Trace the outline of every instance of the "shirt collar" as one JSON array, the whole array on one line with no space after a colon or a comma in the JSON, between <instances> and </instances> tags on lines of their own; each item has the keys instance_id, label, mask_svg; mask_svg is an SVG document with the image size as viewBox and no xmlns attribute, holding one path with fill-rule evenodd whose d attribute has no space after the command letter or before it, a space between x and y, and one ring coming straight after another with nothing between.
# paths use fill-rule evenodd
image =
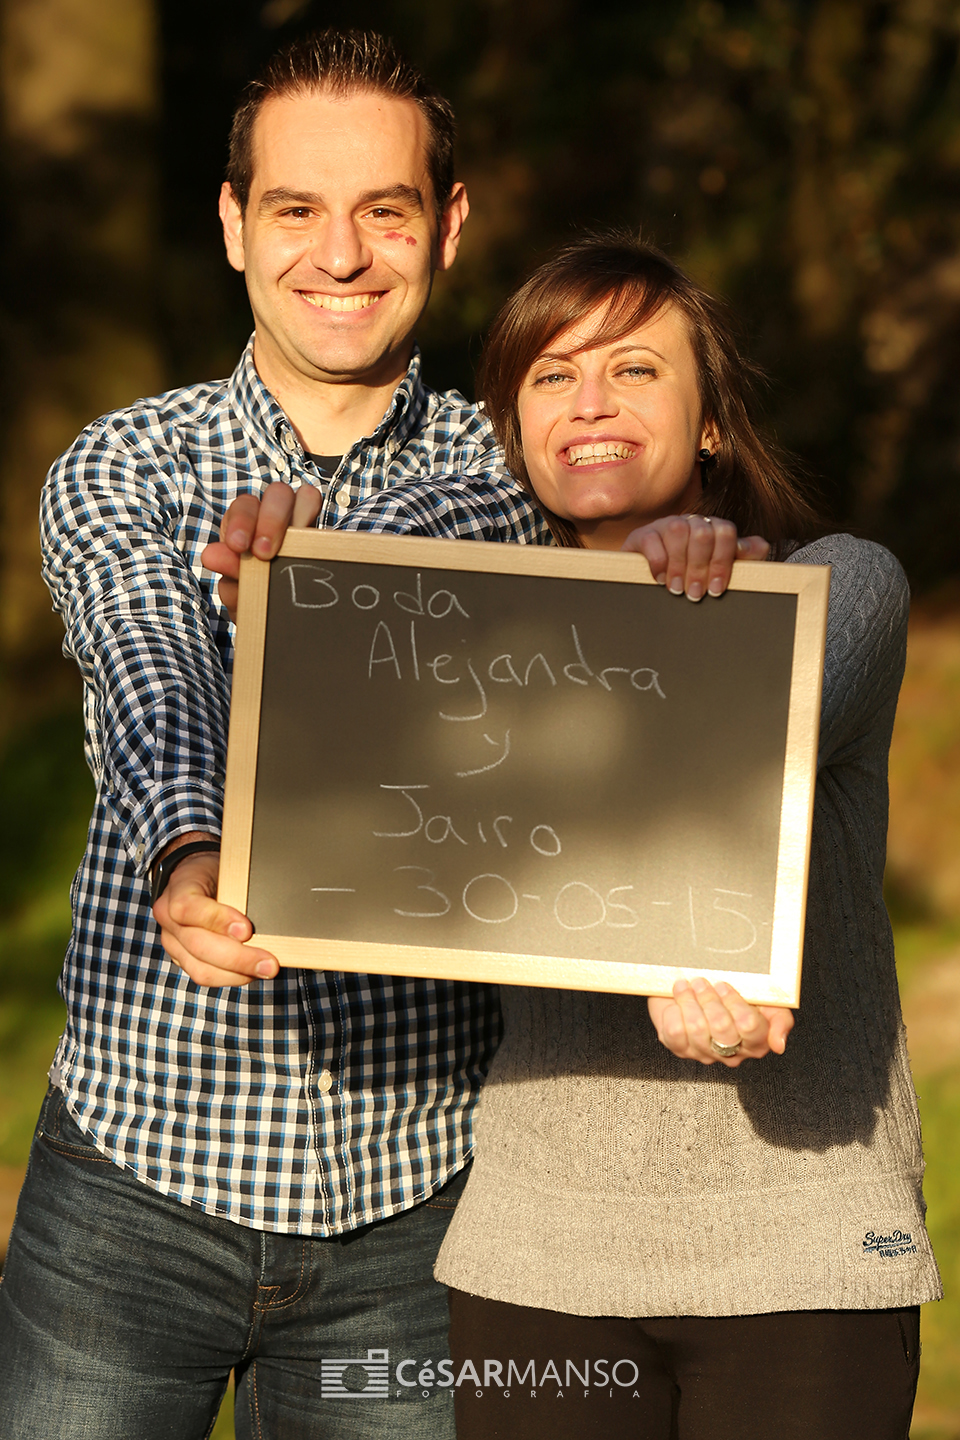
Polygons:
<instances>
[{"instance_id":1,"label":"shirt collar","mask_svg":"<svg viewBox=\"0 0 960 1440\"><path fill-rule=\"evenodd\" d=\"M254 337L251 336L231 379L230 402L232 410L254 439L261 444L268 435L287 452L293 450L303 453L290 421L257 372L253 359ZM351 449L351 453L367 443L386 445L391 451L399 450L419 425L429 403L428 392L422 380L420 349L415 345L407 371L395 390L385 415L371 435L360 439Z\"/></svg>"}]
</instances>

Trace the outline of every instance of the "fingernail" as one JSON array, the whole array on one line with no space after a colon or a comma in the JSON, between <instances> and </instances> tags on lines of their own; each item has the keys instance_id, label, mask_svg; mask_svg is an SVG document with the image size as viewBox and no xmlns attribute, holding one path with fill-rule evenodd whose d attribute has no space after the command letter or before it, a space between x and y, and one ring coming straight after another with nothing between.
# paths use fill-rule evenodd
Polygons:
<instances>
[{"instance_id":1,"label":"fingernail","mask_svg":"<svg viewBox=\"0 0 960 1440\"><path fill-rule=\"evenodd\" d=\"M683 581L681 577L677 576L670 582L670 589L671 593L678 595L682 594L684 590Z\"/></svg>"},{"instance_id":2,"label":"fingernail","mask_svg":"<svg viewBox=\"0 0 960 1440\"><path fill-rule=\"evenodd\" d=\"M661 573L653 577L657 585L662 586L666 586L666 578L665 573Z\"/></svg>"},{"instance_id":3,"label":"fingernail","mask_svg":"<svg viewBox=\"0 0 960 1440\"><path fill-rule=\"evenodd\" d=\"M253 543L253 547L254 552L266 558L270 558L271 545L270 540L266 537L260 536Z\"/></svg>"},{"instance_id":4,"label":"fingernail","mask_svg":"<svg viewBox=\"0 0 960 1440\"><path fill-rule=\"evenodd\" d=\"M256 970L257 976L261 978L270 978L275 974L274 963L268 959L257 963Z\"/></svg>"},{"instance_id":5,"label":"fingernail","mask_svg":"<svg viewBox=\"0 0 960 1440\"><path fill-rule=\"evenodd\" d=\"M698 993L702 993L707 987L707 982L702 978L698 977L692 981L692 988Z\"/></svg>"},{"instance_id":6,"label":"fingernail","mask_svg":"<svg viewBox=\"0 0 960 1440\"><path fill-rule=\"evenodd\" d=\"M251 538L250 533L244 530L233 529L228 536L228 542L233 548L242 549L248 548Z\"/></svg>"},{"instance_id":7,"label":"fingernail","mask_svg":"<svg viewBox=\"0 0 960 1440\"><path fill-rule=\"evenodd\" d=\"M719 577L713 577L710 582L708 588L710 595L715 596L721 595L724 589L723 580Z\"/></svg>"},{"instance_id":8,"label":"fingernail","mask_svg":"<svg viewBox=\"0 0 960 1440\"><path fill-rule=\"evenodd\" d=\"M698 581L693 581L686 590L687 598L690 600L696 602L702 598L704 591L702 583Z\"/></svg>"},{"instance_id":9,"label":"fingernail","mask_svg":"<svg viewBox=\"0 0 960 1440\"><path fill-rule=\"evenodd\" d=\"M238 922L229 926L227 934L231 937L243 943L248 938L246 927L242 924Z\"/></svg>"}]
</instances>

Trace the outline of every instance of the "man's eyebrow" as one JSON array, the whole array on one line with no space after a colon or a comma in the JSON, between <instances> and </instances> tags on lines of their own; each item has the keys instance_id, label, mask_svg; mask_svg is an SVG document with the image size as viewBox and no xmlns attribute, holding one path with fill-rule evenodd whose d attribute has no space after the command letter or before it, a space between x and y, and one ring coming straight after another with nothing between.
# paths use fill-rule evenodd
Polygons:
<instances>
[{"instance_id":1,"label":"man's eyebrow","mask_svg":"<svg viewBox=\"0 0 960 1440\"><path fill-rule=\"evenodd\" d=\"M314 192L304 192L292 190L282 187L277 187L263 193L258 204L258 209L261 213L282 205L288 205L308 207L314 207L322 202L320 195Z\"/></svg>"},{"instance_id":2,"label":"man's eyebrow","mask_svg":"<svg viewBox=\"0 0 960 1440\"><path fill-rule=\"evenodd\" d=\"M358 204L362 206L368 205L385 200L397 200L405 203L414 208L423 209L423 198L419 188L399 183L392 186L363 192L358 198Z\"/></svg>"},{"instance_id":3,"label":"man's eyebrow","mask_svg":"<svg viewBox=\"0 0 960 1440\"><path fill-rule=\"evenodd\" d=\"M316 208L323 205L323 198L319 193L294 190L283 187L276 187L262 194L257 209L263 213L284 205ZM423 198L419 188L399 183L395 185L362 192L356 199L357 206L364 207L378 202L392 200L404 203L415 209L423 210Z\"/></svg>"}]
</instances>

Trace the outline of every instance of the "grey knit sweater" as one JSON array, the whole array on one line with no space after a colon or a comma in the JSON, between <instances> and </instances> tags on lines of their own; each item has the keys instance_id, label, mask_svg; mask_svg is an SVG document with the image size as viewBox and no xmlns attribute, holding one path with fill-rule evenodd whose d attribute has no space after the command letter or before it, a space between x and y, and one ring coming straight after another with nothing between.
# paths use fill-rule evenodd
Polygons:
<instances>
[{"instance_id":1,"label":"grey knit sweater","mask_svg":"<svg viewBox=\"0 0 960 1440\"><path fill-rule=\"evenodd\" d=\"M659 1044L642 998L504 986L504 1037L483 1094L477 1126L477 1159L438 1260L437 1278L464 1291L496 1299L583 1315L721 1315L818 1308L884 1308L932 1300L942 1292L924 1225L919 1125L900 1012L891 934L882 898L887 806L887 756L905 651L907 588L896 559L877 545L834 535L796 552L794 562L833 565L801 1002L785 1056L748 1062L736 1070L679 1060Z\"/></svg>"}]
</instances>

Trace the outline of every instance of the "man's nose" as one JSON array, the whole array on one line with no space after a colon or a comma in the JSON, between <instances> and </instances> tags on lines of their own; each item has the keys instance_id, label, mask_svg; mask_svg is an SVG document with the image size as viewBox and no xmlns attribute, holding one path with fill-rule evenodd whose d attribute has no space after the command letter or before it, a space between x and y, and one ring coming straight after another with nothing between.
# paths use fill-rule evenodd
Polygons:
<instances>
[{"instance_id":1,"label":"man's nose","mask_svg":"<svg viewBox=\"0 0 960 1440\"><path fill-rule=\"evenodd\" d=\"M353 216L328 217L311 247L310 260L314 266L340 281L347 281L354 275L368 268L372 260L372 254Z\"/></svg>"}]
</instances>

